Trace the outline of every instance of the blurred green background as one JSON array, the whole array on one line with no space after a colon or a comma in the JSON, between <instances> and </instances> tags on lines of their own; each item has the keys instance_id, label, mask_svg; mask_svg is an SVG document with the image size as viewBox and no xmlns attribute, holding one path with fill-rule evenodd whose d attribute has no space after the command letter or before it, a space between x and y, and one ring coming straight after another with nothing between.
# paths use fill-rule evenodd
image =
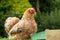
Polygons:
<instances>
[{"instance_id":1,"label":"blurred green background","mask_svg":"<svg viewBox=\"0 0 60 40\"><path fill-rule=\"evenodd\" d=\"M7 35L4 28L4 23L6 19L6 18L11 16L11 17L15 16L21 19L22 16L24 12L27 8L34 7L36 9L36 13L35 16L34 16L36 21L38 25L38 32L43 31L46 29L60 29L60 0L0 0L0 37L7 37Z\"/></svg>"}]
</instances>

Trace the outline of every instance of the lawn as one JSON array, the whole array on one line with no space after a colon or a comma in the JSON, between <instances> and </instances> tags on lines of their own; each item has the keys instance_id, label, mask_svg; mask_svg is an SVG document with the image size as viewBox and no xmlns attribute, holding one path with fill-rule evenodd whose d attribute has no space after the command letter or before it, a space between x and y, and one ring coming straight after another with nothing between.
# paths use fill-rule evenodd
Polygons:
<instances>
[{"instance_id":1,"label":"lawn","mask_svg":"<svg viewBox=\"0 0 60 40\"><path fill-rule=\"evenodd\" d=\"M14 40L12 39L4 38L0 38L0 40Z\"/></svg>"},{"instance_id":2,"label":"lawn","mask_svg":"<svg viewBox=\"0 0 60 40\"><path fill-rule=\"evenodd\" d=\"M0 40L10 40L7 38L0 38Z\"/></svg>"}]
</instances>

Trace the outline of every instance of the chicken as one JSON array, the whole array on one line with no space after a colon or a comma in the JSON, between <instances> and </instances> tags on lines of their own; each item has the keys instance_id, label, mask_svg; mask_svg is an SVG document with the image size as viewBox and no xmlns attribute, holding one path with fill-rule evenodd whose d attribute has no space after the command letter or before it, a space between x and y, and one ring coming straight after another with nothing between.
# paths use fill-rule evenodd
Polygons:
<instances>
[{"instance_id":1,"label":"chicken","mask_svg":"<svg viewBox=\"0 0 60 40\"><path fill-rule=\"evenodd\" d=\"M15 24L9 32L10 37L15 37L15 40L25 40L29 38L30 36L31 38L31 35L37 32L37 25L34 18L35 9L33 8L28 8L24 13L24 14L21 19L20 21L19 19L19 22Z\"/></svg>"},{"instance_id":2,"label":"chicken","mask_svg":"<svg viewBox=\"0 0 60 40\"><path fill-rule=\"evenodd\" d=\"M9 33L9 32L11 29L20 19L16 17L8 17L5 22L5 25L4 26L7 33Z\"/></svg>"}]
</instances>

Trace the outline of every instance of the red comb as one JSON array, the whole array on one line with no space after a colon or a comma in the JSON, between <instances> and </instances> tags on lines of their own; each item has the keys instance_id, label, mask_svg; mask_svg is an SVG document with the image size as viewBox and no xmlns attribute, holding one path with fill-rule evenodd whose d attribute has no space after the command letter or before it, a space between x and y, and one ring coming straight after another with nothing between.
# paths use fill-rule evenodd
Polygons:
<instances>
[{"instance_id":1,"label":"red comb","mask_svg":"<svg viewBox=\"0 0 60 40\"><path fill-rule=\"evenodd\" d=\"M34 8L30 8L30 13L34 14L33 13L35 12L35 9Z\"/></svg>"}]
</instances>

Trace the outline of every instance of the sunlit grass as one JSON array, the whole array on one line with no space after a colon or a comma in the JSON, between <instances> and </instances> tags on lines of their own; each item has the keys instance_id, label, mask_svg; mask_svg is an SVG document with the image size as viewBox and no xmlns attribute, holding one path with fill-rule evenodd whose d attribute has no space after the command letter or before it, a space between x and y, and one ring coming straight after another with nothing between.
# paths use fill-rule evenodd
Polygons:
<instances>
[{"instance_id":1,"label":"sunlit grass","mask_svg":"<svg viewBox=\"0 0 60 40\"><path fill-rule=\"evenodd\" d=\"M0 40L10 40L7 38L0 38Z\"/></svg>"}]
</instances>

